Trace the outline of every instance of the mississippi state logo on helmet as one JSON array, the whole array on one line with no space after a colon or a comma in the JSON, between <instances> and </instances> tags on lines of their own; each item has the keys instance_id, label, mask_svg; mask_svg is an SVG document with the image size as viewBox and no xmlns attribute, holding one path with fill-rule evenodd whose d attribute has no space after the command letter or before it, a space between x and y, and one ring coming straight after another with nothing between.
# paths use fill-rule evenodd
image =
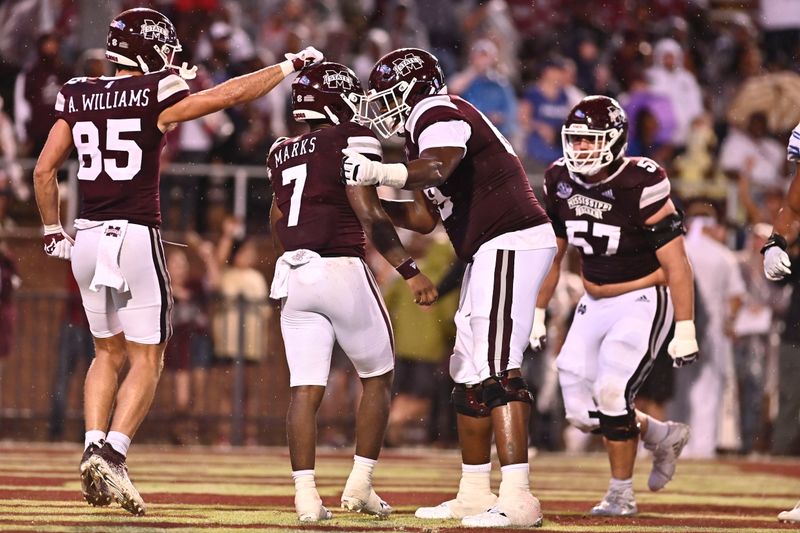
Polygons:
<instances>
[{"instance_id":1,"label":"mississippi state logo on helmet","mask_svg":"<svg viewBox=\"0 0 800 533\"><path fill-rule=\"evenodd\" d=\"M146 8L136 8L122 12L111 21L107 37L106 56L109 61L123 67L131 67L146 73L154 72L168 68L176 68L184 78L192 78L195 69L188 69L186 62L180 67L173 65L174 54L182 49L174 26L170 20L160 12Z\"/></svg>"},{"instance_id":2,"label":"mississippi state logo on helmet","mask_svg":"<svg viewBox=\"0 0 800 533\"><path fill-rule=\"evenodd\" d=\"M363 124L366 120L366 102L362 85L352 70L345 66L334 62L322 62L301 70L292 83L292 106L294 119L300 121L317 120L337 124L353 120Z\"/></svg>"},{"instance_id":3,"label":"mississippi state logo on helmet","mask_svg":"<svg viewBox=\"0 0 800 533\"><path fill-rule=\"evenodd\" d=\"M615 99L604 96L586 96L570 112L562 129L562 140L564 160L568 169L573 173L588 176L592 176L615 161L624 156L627 143L628 122L625 112Z\"/></svg>"},{"instance_id":4,"label":"mississippi state logo on helmet","mask_svg":"<svg viewBox=\"0 0 800 533\"><path fill-rule=\"evenodd\" d=\"M372 122L378 132L386 138L401 132L405 121L414 104L422 97L443 92L445 88L444 77L438 59L427 51L415 48L401 48L387 54L377 61L370 74L368 99Z\"/></svg>"}]
</instances>

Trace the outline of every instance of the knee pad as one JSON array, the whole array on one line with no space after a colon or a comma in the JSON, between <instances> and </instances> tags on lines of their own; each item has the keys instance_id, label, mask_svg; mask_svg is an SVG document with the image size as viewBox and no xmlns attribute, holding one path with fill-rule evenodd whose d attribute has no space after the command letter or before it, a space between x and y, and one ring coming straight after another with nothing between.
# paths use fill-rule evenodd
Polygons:
<instances>
[{"instance_id":1,"label":"knee pad","mask_svg":"<svg viewBox=\"0 0 800 533\"><path fill-rule=\"evenodd\" d=\"M640 429L636 417L635 412L631 411L623 415L617 416L609 416L602 413L598 413L600 427L600 431L605 438L611 441L627 441L635 438L639 435Z\"/></svg>"},{"instance_id":2,"label":"knee pad","mask_svg":"<svg viewBox=\"0 0 800 533\"><path fill-rule=\"evenodd\" d=\"M510 402L518 401L530 404L532 404L532 396L525 381L522 377L513 377L509 378L505 372L499 375L488 379L483 385L483 403L490 409L506 405Z\"/></svg>"},{"instance_id":3,"label":"knee pad","mask_svg":"<svg viewBox=\"0 0 800 533\"><path fill-rule=\"evenodd\" d=\"M483 387L479 385L468 386L463 384L456 384L453 389L451 395L451 400L457 413L475 418L482 418L490 415L490 410L483 401Z\"/></svg>"}]
</instances>

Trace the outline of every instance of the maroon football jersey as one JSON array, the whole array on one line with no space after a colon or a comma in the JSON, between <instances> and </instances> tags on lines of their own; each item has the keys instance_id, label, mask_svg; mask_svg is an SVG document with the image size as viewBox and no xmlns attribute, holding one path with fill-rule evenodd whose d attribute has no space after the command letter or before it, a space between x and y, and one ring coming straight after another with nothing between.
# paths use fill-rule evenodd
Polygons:
<instances>
[{"instance_id":1,"label":"maroon football jersey","mask_svg":"<svg viewBox=\"0 0 800 533\"><path fill-rule=\"evenodd\" d=\"M548 223L548 217L536 199L520 161L508 142L483 114L465 100L453 95L439 95L425 98L414 106L406 122L406 153L409 161L419 157L419 136L434 123L453 121L465 121L471 129L464 158L443 185L426 189L424 194L437 205L445 228L459 257L465 261L471 261L478 248L487 241L502 234Z\"/></svg>"},{"instance_id":2,"label":"maroon football jersey","mask_svg":"<svg viewBox=\"0 0 800 533\"><path fill-rule=\"evenodd\" d=\"M579 249L582 257L582 274L585 279L596 284L618 283L639 279L657 270L660 265L648 234L644 227L645 221L657 212L669 199L670 185L665 170L652 160L645 158L625 158L619 169L607 179L597 184L590 184L570 175L562 159L554 163L545 173L545 205L557 235Z\"/></svg>"},{"instance_id":3,"label":"maroon football jersey","mask_svg":"<svg viewBox=\"0 0 800 533\"><path fill-rule=\"evenodd\" d=\"M365 233L348 200L341 174L342 150L349 147L374 160L380 160L382 151L379 142L370 129L351 122L332 127L323 128L300 136L279 141L271 149L267 159L269 174L278 207L283 215L277 226L278 236L285 250L308 249L316 252L323 256L351 256L365 258Z\"/></svg>"},{"instance_id":4,"label":"maroon football jersey","mask_svg":"<svg viewBox=\"0 0 800 533\"><path fill-rule=\"evenodd\" d=\"M97 221L119 219L158 228L161 221L159 195L160 156L165 143L165 136L157 127L159 113L189 95L189 88L183 79L167 70L138 76L87 78L74 78L63 86L56 100L56 118L65 120L71 129L80 164L78 179L81 204L79 217Z\"/></svg>"}]
</instances>

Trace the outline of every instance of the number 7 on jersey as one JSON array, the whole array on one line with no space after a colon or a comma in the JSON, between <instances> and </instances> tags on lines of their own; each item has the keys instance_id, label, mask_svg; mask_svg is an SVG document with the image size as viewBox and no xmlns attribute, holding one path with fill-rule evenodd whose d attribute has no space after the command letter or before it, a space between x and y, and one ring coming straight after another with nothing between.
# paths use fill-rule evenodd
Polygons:
<instances>
[{"instance_id":1,"label":"number 7 on jersey","mask_svg":"<svg viewBox=\"0 0 800 533\"><path fill-rule=\"evenodd\" d=\"M294 166L285 169L282 173L282 184L287 185L294 181L294 187L290 203L290 207L287 222L287 227L292 227L298 225L300 206L301 208L302 195L307 176L307 165L306 163Z\"/></svg>"}]
</instances>

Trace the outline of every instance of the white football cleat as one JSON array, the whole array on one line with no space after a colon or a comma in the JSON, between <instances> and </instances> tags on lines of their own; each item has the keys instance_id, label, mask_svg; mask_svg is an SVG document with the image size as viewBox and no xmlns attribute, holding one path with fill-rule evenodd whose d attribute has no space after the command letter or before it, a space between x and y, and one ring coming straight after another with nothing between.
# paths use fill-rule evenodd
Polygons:
<instances>
[{"instance_id":1,"label":"white football cleat","mask_svg":"<svg viewBox=\"0 0 800 533\"><path fill-rule=\"evenodd\" d=\"M800 523L800 501L799 501L792 510L787 511L783 511L778 514L778 520L782 522L795 523Z\"/></svg>"},{"instance_id":2,"label":"white football cleat","mask_svg":"<svg viewBox=\"0 0 800 533\"><path fill-rule=\"evenodd\" d=\"M592 508L591 515L600 516L632 516L638 514L638 508L635 499L633 488L615 489L609 488L602 501Z\"/></svg>"},{"instance_id":3,"label":"white football cleat","mask_svg":"<svg viewBox=\"0 0 800 533\"><path fill-rule=\"evenodd\" d=\"M662 441L656 444L649 444L645 443L644 447L652 453L653 457L653 463L651 472L648 481L648 486L651 491L657 491L663 488L672 478L675 472L677 460L690 437L690 429L688 425L670 421L665 423L668 425L668 434Z\"/></svg>"},{"instance_id":4,"label":"white football cleat","mask_svg":"<svg viewBox=\"0 0 800 533\"><path fill-rule=\"evenodd\" d=\"M514 527L541 527L543 519L539 500L529 493L519 494L515 497L503 498L498 498L497 504L491 508L478 514L464 517L461 522L463 526L485 528Z\"/></svg>"},{"instance_id":5,"label":"white football cleat","mask_svg":"<svg viewBox=\"0 0 800 533\"><path fill-rule=\"evenodd\" d=\"M322 502L317 490L313 487L296 491L295 498L295 507L300 522L315 522L332 519L332 513L322 505Z\"/></svg>"},{"instance_id":6,"label":"white football cleat","mask_svg":"<svg viewBox=\"0 0 800 533\"><path fill-rule=\"evenodd\" d=\"M415 513L416 517L422 519L434 519L438 520L455 519L461 519L467 516L475 515L481 513L494 506L497 500L497 495L491 493L467 500L458 495L456 499L450 500L433 507L422 507L417 509Z\"/></svg>"},{"instance_id":7,"label":"white football cleat","mask_svg":"<svg viewBox=\"0 0 800 533\"><path fill-rule=\"evenodd\" d=\"M368 485L359 489L346 486L341 498L341 507L350 511L374 515L380 518L386 518L393 512L393 508L387 503L379 497L371 486Z\"/></svg>"}]
</instances>

